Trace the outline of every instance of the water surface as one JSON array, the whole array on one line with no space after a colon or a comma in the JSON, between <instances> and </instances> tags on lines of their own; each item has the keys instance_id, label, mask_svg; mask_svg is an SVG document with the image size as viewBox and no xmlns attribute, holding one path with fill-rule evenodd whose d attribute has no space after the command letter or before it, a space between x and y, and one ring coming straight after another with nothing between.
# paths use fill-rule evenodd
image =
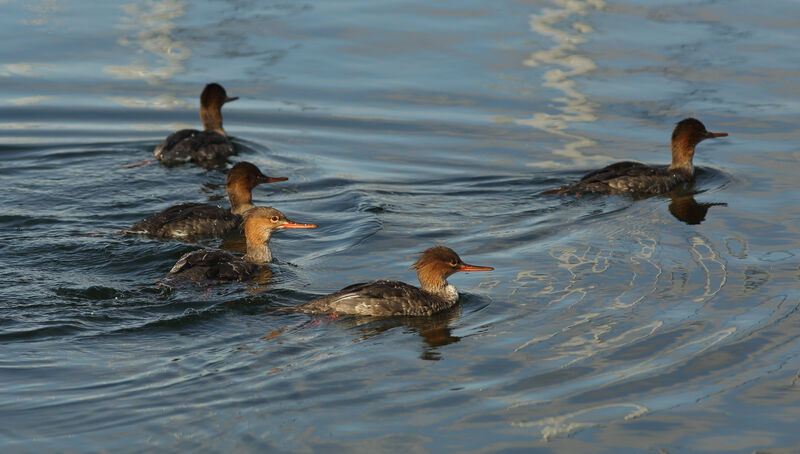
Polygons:
<instances>
[{"instance_id":1,"label":"water surface","mask_svg":"<svg viewBox=\"0 0 800 454\"><path fill-rule=\"evenodd\" d=\"M3 452L187 452L687 452L796 451L800 360L798 193L798 7L793 1L665 2L578 0L477 2L274 2L149 0L125 4L46 0L4 2L0 20L0 171L4 184L0 217L0 378L0 444ZM179 256L199 245L115 234L146 215L183 201L224 203L224 171L194 167L128 166L149 158L155 145L174 129L198 126L197 97L205 82L218 81L241 100L224 107L225 125L243 159L289 181L256 188L255 203L276 206L294 220L320 224L317 230L278 232L272 239L276 262L254 282L210 287L157 285ZM408 268L421 250L446 243L470 263L494 266L496 271L453 276L463 304L433 318L331 318L271 312L369 278L416 280ZM577 178L588 169L624 158L666 164L673 123L689 115L730 136L698 146L698 177L692 192L670 197L557 197L541 192ZM241 248L241 240L200 242L200 246Z\"/></svg>"}]
</instances>

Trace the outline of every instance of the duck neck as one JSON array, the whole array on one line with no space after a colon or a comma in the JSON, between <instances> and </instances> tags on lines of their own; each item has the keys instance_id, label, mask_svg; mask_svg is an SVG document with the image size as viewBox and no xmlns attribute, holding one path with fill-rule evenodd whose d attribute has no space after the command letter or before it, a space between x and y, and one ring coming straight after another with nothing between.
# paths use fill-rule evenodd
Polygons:
<instances>
[{"instance_id":1,"label":"duck neck","mask_svg":"<svg viewBox=\"0 0 800 454\"><path fill-rule=\"evenodd\" d=\"M693 155L696 147L685 140L676 140L671 145L672 159L673 160L668 170L693 175Z\"/></svg>"},{"instance_id":2,"label":"duck neck","mask_svg":"<svg viewBox=\"0 0 800 454\"><path fill-rule=\"evenodd\" d=\"M244 257L244 259L251 263L262 265L271 262L272 258L271 252L269 248L269 241L271 234L269 233L261 233L257 235L251 235L246 237L247 243L247 251Z\"/></svg>"},{"instance_id":3,"label":"duck neck","mask_svg":"<svg viewBox=\"0 0 800 454\"><path fill-rule=\"evenodd\" d=\"M424 269L420 269L417 274L421 285L421 289L426 292L437 296L450 304L452 304L456 302L458 298L457 292L454 286L448 283L442 275L434 273L426 273Z\"/></svg>"},{"instance_id":4,"label":"duck neck","mask_svg":"<svg viewBox=\"0 0 800 454\"><path fill-rule=\"evenodd\" d=\"M240 216L250 209L254 207L252 203L252 195L251 190L245 185L241 183L234 183L225 188L228 195L231 206L231 211L232 213Z\"/></svg>"},{"instance_id":5,"label":"duck neck","mask_svg":"<svg viewBox=\"0 0 800 454\"><path fill-rule=\"evenodd\" d=\"M222 125L222 121L221 106L211 105L213 106L201 106L200 111L200 115L204 130L218 133L226 137L226 134Z\"/></svg>"}]
</instances>

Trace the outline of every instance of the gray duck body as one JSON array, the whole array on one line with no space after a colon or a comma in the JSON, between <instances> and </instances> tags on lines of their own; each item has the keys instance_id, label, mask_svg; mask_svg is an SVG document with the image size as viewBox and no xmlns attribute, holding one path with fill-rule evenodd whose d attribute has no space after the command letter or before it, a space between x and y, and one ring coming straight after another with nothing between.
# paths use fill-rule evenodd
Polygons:
<instances>
[{"instance_id":1,"label":"gray duck body","mask_svg":"<svg viewBox=\"0 0 800 454\"><path fill-rule=\"evenodd\" d=\"M159 238L193 238L223 235L241 231L242 217L233 213L228 209L213 205L201 203L185 203L170 207L143 220L136 223L125 232L130 233L147 235Z\"/></svg>"},{"instance_id":2,"label":"gray duck body","mask_svg":"<svg viewBox=\"0 0 800 454\"><path fill-rule=\"evenodd\" d=\"M154 149L154 157L166 165L175 165L190 162L195 162L206 167L217 166L236 152L230 140L224 135L214 131L201 131L193 129L186 129L175 132L169 136Z\"/></svg>"},{"instance_id":3,"label":"gray duck body","mask_svg":"<svg viewBox=\"0 0 800 454\"><path fill-rule=\"evenodd\" d=\"M197 250L183 254L167 275L169 279L221 282L239 282L251 279L261 267L226 252L215 250Z\"/></svg>"},{"instance_id":4,"label":"gray duck body","mask_svg":"<svg viewBox=\"0 0 800 454\"><path fill-rule=\"evenodd\" d=\"M458 300L458 295L453 285L447 285L435 293L398 281L379 280L370 282L354 284L333 293L296 307L295 310L306 313L366 315L379 316L407 315L414 316L428 316L445 310L455 305Z\"/></svg>"}]
</instances>

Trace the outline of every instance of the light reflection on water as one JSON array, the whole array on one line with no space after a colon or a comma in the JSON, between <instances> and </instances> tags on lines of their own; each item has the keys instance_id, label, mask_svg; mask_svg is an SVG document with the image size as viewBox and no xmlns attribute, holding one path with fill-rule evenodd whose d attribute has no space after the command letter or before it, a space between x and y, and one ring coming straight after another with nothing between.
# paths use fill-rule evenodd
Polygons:
<instances>
[{"instance_id":1,"label":"light reflection on water","mask_svg":"<svg viewBox=\"0 0 800 454\"><path fill-rule=\"evenodd\" d=\"M518 120L517 123L543 130L550 134L566 140L566 145L551 152L555 155L565 157L571 160L570 167L587 167L601 163L609 158L602 155L587 155L581 150L596 147L597 142L578 134L568 131L574 122L595 122L597 118L594 112L597 107L587 96L579 91L575 79L587 75L597 68L596 63L579 51L579 45L587 41L586 36L593 32L592 26L586 23L572 20L590 13L594 10L601 10L606 4L601 0L591 0L581 1L563 0L556 2L558 8L546 8L539 14L531 14L530 27L532 31L553 40L555 44L552 48L531 53L523 62L524 66L533 67L544 65L557 68L547 70L542 76L542 86L555 89L563 94L551 99L555 104L562 104L557 115L537 111L531 118ZM537 160L527 165L551 169L566 165L559 161L545 161Z\"/></svg>"},{"instance_id":2,"label":"light reflection on water","mask_svg":"<svg viewBox=\"0 0 800 454\"><path fill-rule=\"evenodd\" d=\"M671 4L588 0L431 6L427 4L189 2L144 0L121 5L66 2L5 2L0 34L9 45L0 56L0 171L9 190L0 193L0 287L3 391L0 397L2 451L104 450L215 451L489 451L545 449L564 452L797 449L798 291L797 154L795 41L794 6L782 2ZM241 238L186 244L115 235L115 231L171 204L187 201L224 202L224 173L191 167L125 166L151 157L152 147L174 129L197 126L198 91L214 79L242 100L225 108L225 123L243 158L290 181L254 190L254 200L321 227L316 231L273 238L276 262L248 285L166 289L155 285L182 253L203 245L242 250ZM495 266L495 272L452 277L463 296L461 307L429 319L328 318L276 313L272 307L293 305L366 278L415 280L408 268L420 251L435 243L446 244L476 263ZM541 194L615 158L667 163L669 134L674 122L691 114L732 136L699 147L697 183L686 192L638 200L622 197L554 197Z\"/></svg>"},{"instance_id":3,"label":"light reflection on water","mask_svg":"<svg viewBox=\"0 0 800 454\"><path fill-rule=\"evenodd\" d=\"M118 43L125 48L133 48L134 61L127 65L105 66L104 71L114 76L129 79L141 79L151 83L172 79L175 75L185 72L184 61L191 57L192 52L183 42L173 37L179 21L185 16L186 2L173 0L155 1L150 0L141 4L131 4L120 6L125 13L117 28L127 34L118 39Z\"/></svg>"}]
</instances>

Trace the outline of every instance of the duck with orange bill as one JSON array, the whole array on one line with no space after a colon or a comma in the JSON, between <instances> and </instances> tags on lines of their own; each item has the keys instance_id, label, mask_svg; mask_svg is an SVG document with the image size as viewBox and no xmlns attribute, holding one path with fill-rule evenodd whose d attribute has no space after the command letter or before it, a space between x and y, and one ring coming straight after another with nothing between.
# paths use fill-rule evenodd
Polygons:
<instances>
[{"instance_id":1,"label":"duck with orange bill","mask_svg":"<svg viewBox=\"0 0 800 454\"><path fill-rule=\"evenodd\" d=\"M212 236L219 236L236 232L241 230L243 213L254 207L252 203L252 189L259 184L286 181L287 177L270 177L263 174L257 166L248 162L239 162L230 169L226 177L226 190L231 206L229 210L215 205L200 203L184 203L170 207L143 220L138 222L121 233L143 234L160 238L174 238L191 239Z\"/></svg>"},{"instance_id":2,"label":"duck with orange bill","mask_svg":"<svg viewBox=\"0 0 800 454\"><path fill-rule=\"evenodd\" d=\"M336 292L301 305L286 309L307 313L319 314L389 316L397 315L418 316L428 316L449 309L457 303L459 296L455 287L447 282L447 278L457 272L480 271L492 271L493 267L468 265L453 250L444 246L434 246L424 251L411 269L416 269L421 288L398 281L381 280L351 285Z\"/></svg>"},{"instance_id":3,"label":"duck with orange bill","mask_svg":"<svg viewBox=\"0 0 800 454\"><path fill-rule=\"evenodd\" d=\"M627 193L650 194L663 194L693 181L694 177L693 159L696 145L704 140L728 136L723 132L709 132L700 120L688 118L679 122L674 129L671 140L672 161L670 166L652 166L637 162L628 161L616 163L588 173L582 177L580 181L544 192L550 194L560 194L564 193L583 194L597 193L604 194Z\"/></svg>"},{"instance_id":4,"label":"duck with orange bill","mask_svg":"<svg viewBox=\"0 0 800 454\"><path fill-rule=\"evenodd\" d=\"M186 279L196 281L228 282L235 281L245 281L255 276L259 269L264 265L272 261L272 255L268 244L272 234L278 230L287 229L306 229L317 228L316 224L304 224L291 221L277 209L269 207L255 207L244 213L244 227L247 244L247 252L242 258L223 251L206 249L193 251L185 254L180 258L170 271L167 278L178 280Z\"/></svg>"}]
</instances>

